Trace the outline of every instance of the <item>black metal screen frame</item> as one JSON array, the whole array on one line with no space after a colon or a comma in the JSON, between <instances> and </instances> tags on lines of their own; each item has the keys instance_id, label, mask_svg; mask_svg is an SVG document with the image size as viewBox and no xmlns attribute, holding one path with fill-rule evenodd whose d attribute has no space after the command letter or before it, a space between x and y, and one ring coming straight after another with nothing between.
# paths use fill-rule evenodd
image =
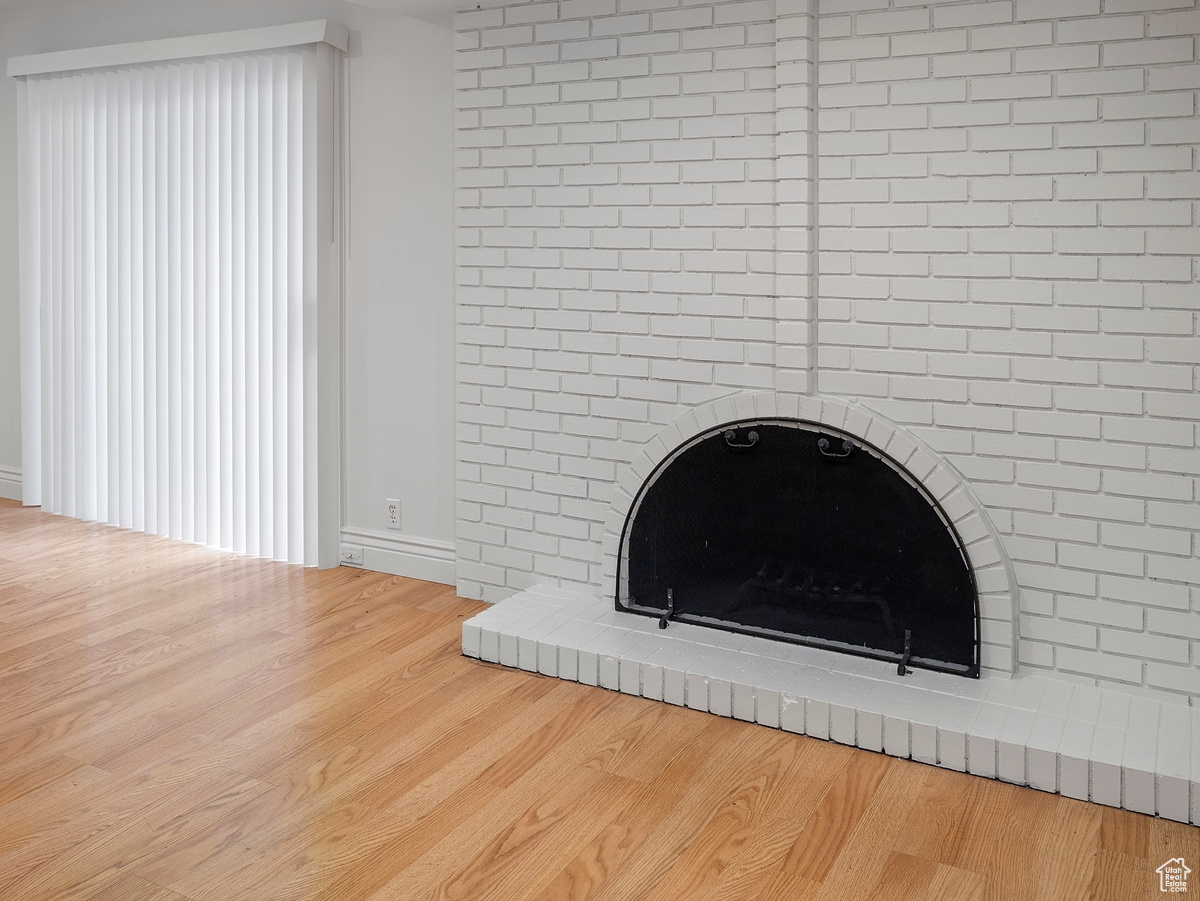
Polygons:
<instances>
[{"instance_id":1,"label":"black metal screen frame","mask_svg":"<svg viewBox=\"0 0 1200 901\"><path fill-rule=\"evenodd\" d=\"M881 461L912 486L936 513L952 538L970 580L974 620L973 663L967 666L938 660L765 628L678 611L670 614L671 621L686 622L737 633L761 637L863 657L973 678L979 678L981 637L978 583L963 541L946 512L925 486L902 465L875 445L843 430L810 420L768 417L728 421L711 427L679 444L659 462L643 482L623 523L618 550L614 599L616 610L657 618L665 622L664 609L642 606L622 597L622 571L628 551L629 533L642 501L661 473L689 449L728 430L773 425L797 428L851 443Z\"/></svg>"}]
</instances>

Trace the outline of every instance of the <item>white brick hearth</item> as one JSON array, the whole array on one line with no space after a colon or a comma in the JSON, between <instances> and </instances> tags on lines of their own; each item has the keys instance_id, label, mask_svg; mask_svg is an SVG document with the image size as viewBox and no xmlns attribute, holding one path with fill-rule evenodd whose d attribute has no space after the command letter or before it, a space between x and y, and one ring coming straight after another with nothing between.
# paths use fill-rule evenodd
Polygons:
<instances>
[{"instance_id":1,"label":"white brick hearth","mask_svg":"<svg viewBox=\"0 0 1200 901\"><path fill-rule=\"evenodd\" d=\"M887 754L1134 811L1200 825L1200 709L1042 677L972 679L918 670L901 678L892 664L674 622L662 631L656 619L616 611L591 592L558 587L528 589L463 622L463 653L475 658Z\"/></svg>"}]
</instances>

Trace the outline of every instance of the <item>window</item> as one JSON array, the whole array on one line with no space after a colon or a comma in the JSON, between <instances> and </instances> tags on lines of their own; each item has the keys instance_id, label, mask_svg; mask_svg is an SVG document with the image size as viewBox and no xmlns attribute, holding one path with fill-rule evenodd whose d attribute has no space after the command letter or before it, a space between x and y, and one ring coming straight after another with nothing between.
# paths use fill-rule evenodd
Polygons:
<instances>
[{"instance_id":1,"label":"window","mask_svg":"<svg viewBox=\"0 0 1200 901\"><path fill-rule=\"evenodd\" d=\"M318 23L10 59L9 72L24 79L21 104L21 270L24 500L52 512L289 562L335 566L340 522L340 53L347 34L337 26Z\"/></svg>"}]
</instances>

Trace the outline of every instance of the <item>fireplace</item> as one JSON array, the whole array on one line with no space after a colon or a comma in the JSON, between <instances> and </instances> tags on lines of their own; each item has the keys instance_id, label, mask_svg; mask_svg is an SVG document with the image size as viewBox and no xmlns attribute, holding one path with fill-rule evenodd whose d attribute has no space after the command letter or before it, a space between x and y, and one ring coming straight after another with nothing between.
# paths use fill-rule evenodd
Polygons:
<instances>
[{"instance_id":1,"label":"fireplace","mask_svg":"<svg viewBox=\"0 0 1200 901\"><path fill-rule=\"evenodd\" d=\"M686 442L663 460L640 490L623 528L617 608L659 618L662 628L677 620L896 662L973 677L979 676L978 597L963 543L944 511L918 480L884 452L849 434L800 420L774 419L725 422Z\"/></svg>"},{"instance_id":2,"label":"fireplace","mask_svg":"<svg viewBox=\"0 0 1200 901\"><path fill-rule=\"evenodd\" d=\"M1004 542L964 477L910 431L861 405L843 399L762 392L725 398L691 409L652 437L620 476L604 522L601 586L531 586L463 623L463 651L467 656L574 681L1127 809L1200 824L1200 788L1191 772L1200 721L1185 705L1029 674L1013 680L1018 592ZM942 609L961 619L977 608L973 648L981 679L966 679L952 652L926 650L922 622L937 618L911 602L934 596L931 590L905 600L890 587L822 562L825 587L876 588L892 620L893 634L911 633L910 659L900 669L880 604L868 599L842 604L822 597L824 616L858 606L855 622L821 633L811 610L794 613L799 587L807 591L806 560L817 559L813 547L829 550L822 533L796 553L793 528L764 529L754 518L762 506L786 507L798 495L833 497L839 485L862 498L837 514L858 527L847 543L865 572L877 572L899 531L901 549L928 527L930 566L957 558L968 571L948 577ZM708 563L726 589L692 590L705 566L704 536L709 528L754 538L747 560L793 565L793 574L776 585L780 569L750 573ZM654 524L660 488L668 498L660 507L686 522L675 558L654 560L655 544L640 535L667 531L668 523ZM776 608L790 632L755 620L755 607ZM940 586L920 565L896 583ZM738 479L712 478L712 461ZM850 476L861 462L863 486ZM675 610L666 605L665 589L671 588ZM860 643L873 633L880 647ZM736 595L747 585L740 612ZM771 466L772 448L783 461Z\"/></svg>"}]
</instances>

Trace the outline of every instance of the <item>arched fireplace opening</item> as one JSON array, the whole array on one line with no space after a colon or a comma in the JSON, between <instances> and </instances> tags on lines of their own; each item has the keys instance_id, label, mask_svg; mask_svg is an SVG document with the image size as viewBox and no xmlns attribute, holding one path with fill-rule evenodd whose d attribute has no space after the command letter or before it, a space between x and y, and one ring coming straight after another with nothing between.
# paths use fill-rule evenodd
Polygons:
<instances>
[{"instance_id":1,"label":"arched fireplace opening","mask_svg":"<svg viewBox=\"0 0 1200 901\"><path fill-rule=\"evenodd\" d=\"M617 575L617 608L660 618L661 625L677 620L897 662L902 669L911 666L978 677L980 656L978 591L962 540L933 496L897 462L861 439L823 425L793 419L755 419L723 424L691 439L666 457L641 487L623 527Z\"/></svg>"}]
</instances>

